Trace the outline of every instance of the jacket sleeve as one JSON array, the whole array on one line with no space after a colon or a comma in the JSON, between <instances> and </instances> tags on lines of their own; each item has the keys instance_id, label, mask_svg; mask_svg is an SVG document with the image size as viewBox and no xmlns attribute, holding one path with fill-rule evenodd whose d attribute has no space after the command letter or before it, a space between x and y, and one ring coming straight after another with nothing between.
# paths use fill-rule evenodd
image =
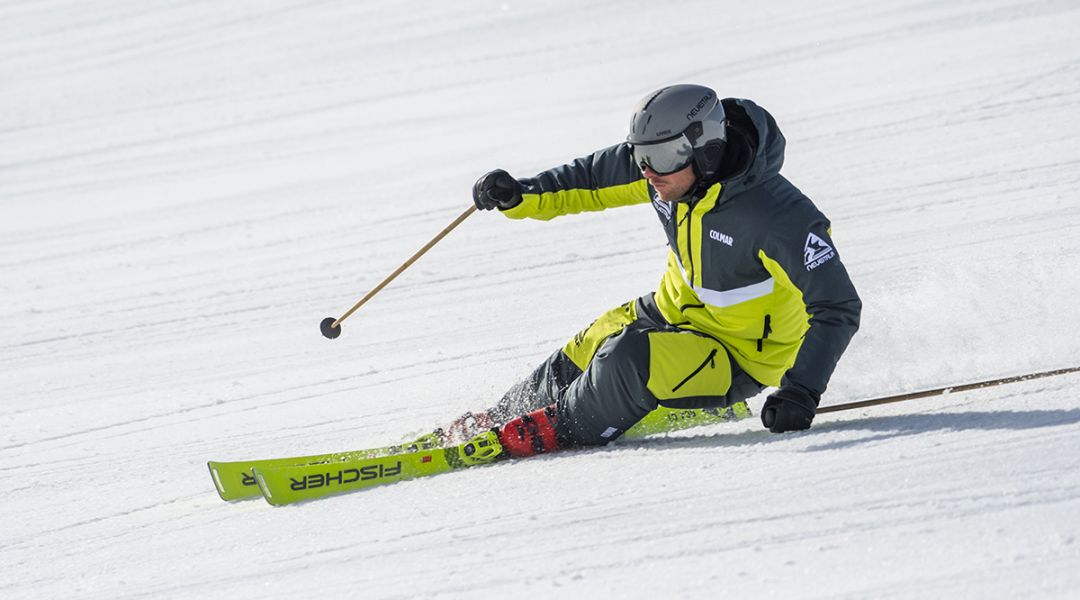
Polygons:
<instances>
[{"instance_id":1,"label":"jacket sleeve","mask_svg":"<svg viewBox=\"0 0 1080 600\"><path fill-rule=\"evenodd\" d=\"M795 286L801 291L809 318L809 328L793 365L781 379L781 387L795 386L810 394L816 400L820 399L839 360L859 326L862 303L831 238L831 228L827 219L808 202L799 210L794 210L777 219L768 248Z\"/></svg>"},{"instance_id":2,"label":"jacket sleeve","mask_svg":"<svg viewBox=\"0 0 1080 600\"><path fill-rule=\"evenodd\" d=\"M518 180L523 186L522 202L514 208L503 211L506 216L517 219L528 218L547 220L564 215L648 202L650 198L647 182L634 164L629 144L621 143L598 151L567 164L542 172L534 177Z\"/></svg>"}]
</instances>

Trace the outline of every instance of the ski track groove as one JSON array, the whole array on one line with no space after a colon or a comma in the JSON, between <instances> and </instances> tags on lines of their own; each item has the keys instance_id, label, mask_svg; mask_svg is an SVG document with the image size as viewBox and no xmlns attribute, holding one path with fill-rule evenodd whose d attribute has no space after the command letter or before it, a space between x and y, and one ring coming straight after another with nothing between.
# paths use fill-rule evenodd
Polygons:
<instances>
[{"instance_id":1,"label":"ski track groove","mask_svg":"<svg viewBox=\"0 0 1080 600\"><path fill-rule=\"evenodd\" d=\"M334 387L314 393L298 394L316 387L310 384L226 400L217 400L126 420L17 443L0 446L0 450L13 450L33 447L36 453L36 445L62 442L58 447L68 447L85 443L81 436L93 436L98 440L141 434L157 429L197 423L204 420L219 419L243 412L266 409L270 407L305 402L330 396L351 395L368 388L381 386L421 376L438 375L459 370L463 365L468 366L490 362L491 358L470 353L453 355L440 358L429 358L412 364L403 364L374 371L338 377L320 382L318 387L349 383L342 387ZM508 360L532 356L534 352L528 351L517 354L507 354L525 348L531 349L534 344L491 349L489 354ZM175 417L210 410L228 409L231 405L241 405L233 411L221 412L181 419ZM417 367L427 367L444 363L453 363L445 367L417 371ZM376 376L397 372L407 373L399 377L381 378ZM116 436L98 435L117 430L129 430L117 432ZM280 400L268 400L276 396L285 396ZM242 403L253 403L247 407Z\"/></svg>"}]
</instances>

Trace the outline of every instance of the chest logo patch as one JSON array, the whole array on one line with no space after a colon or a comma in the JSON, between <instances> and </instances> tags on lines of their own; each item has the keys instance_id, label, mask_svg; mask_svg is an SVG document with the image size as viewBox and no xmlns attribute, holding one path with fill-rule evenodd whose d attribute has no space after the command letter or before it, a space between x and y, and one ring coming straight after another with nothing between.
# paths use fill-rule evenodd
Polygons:
<instances>
[{"instance_id":1,"label":"chest logo patch","mask_svg":"<svg viewBox=\"0 0 1080 600\"><path fill-rule=\"evenodd\" d=\"M728 246L733 246L733 237L727 234L718 231L710 228L709 235L710 239L724 244Z\"/></svg>"},{"instance_id":2,"label":"chest logo patch","mask_svg":"<svg viewBox=\"0 0 1080 600\"><path fill-rule=\"evenodd\" d=\"M830 245L818 236L811 232L808 235L804 248L804 264L809 272L835 257L836 253Z\"/></svg>"}]
</instances>

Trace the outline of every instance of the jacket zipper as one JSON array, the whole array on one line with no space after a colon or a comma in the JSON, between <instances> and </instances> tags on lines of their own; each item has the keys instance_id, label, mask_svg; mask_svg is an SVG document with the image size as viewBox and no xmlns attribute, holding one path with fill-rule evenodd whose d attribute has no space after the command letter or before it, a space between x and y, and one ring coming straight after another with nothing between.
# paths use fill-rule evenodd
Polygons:
<instances>
[{"instance_id":1,"label":"jacket zipper","mask_svg":"<svg viewBox=\"0 0 1080 600\"><path fill-rule=\"evenodd\" d=\"M703 362L691 373L674 387L671 391L675 392L700 372L707 366L715 367L715 357L717 353L717 349L713 349Z\"/></svg>"},{"instance_id":2,"label":"jacket zipper","mask_svg":"<svg viewBox=\"0 0 1080 600\"><path fill-rule=\"evenodd\" d=\"M762 337L757 341L757 351L759 352L763 351L763 344L764 340L768 337L771 332L771 315L767 314L764 317L764 321Z\"/></svg>"},{"instance_id":3,"label":"jacket zipper","mask_svg":"<svg viewBox=\"0 0 1080 600\"><path fill-rule=\"evenodd\" d=\"M674 213L670 221L672 232L672 239L674 242L674 251L681 262L681 256L678 245L678 234L679 226L684 219L685 221L685 215L682 220L678 216L678 206L677 203L673 209Z\"/></svg>"},{"instance_id":4,"label":"jacket zipper","mask_svg":"<svg viewBox=\"0 0 1080 600\"><path fill-rule=\"evenodd\" d=\"M687 249L688 255L687 257L689 265L688 277L691 288L694 286L694 274L693 251L691 229L692 231L693 218L692 214L694 209L695 204L689 204L688 206L686 231Z\"/></svg>"}]
</instances>

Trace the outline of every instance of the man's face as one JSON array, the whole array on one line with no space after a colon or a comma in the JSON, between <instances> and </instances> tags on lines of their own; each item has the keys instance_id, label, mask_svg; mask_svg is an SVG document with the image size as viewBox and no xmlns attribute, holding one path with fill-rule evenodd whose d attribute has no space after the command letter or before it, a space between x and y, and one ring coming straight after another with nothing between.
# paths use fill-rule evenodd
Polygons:
<instances>
[{"instance_id":1,"label":"man's face","mask_svg":"<svg viewBox=\"0 0 1080 600\"><path fill-rule=\"evenodd\" d=\"M665 175L660 175L647 166L641 166L643 175L657 192L661 200L667 202L675 202L687 195L696 180L692 165L688 166L676 172Z\"/></svg>"}]
</instances>

